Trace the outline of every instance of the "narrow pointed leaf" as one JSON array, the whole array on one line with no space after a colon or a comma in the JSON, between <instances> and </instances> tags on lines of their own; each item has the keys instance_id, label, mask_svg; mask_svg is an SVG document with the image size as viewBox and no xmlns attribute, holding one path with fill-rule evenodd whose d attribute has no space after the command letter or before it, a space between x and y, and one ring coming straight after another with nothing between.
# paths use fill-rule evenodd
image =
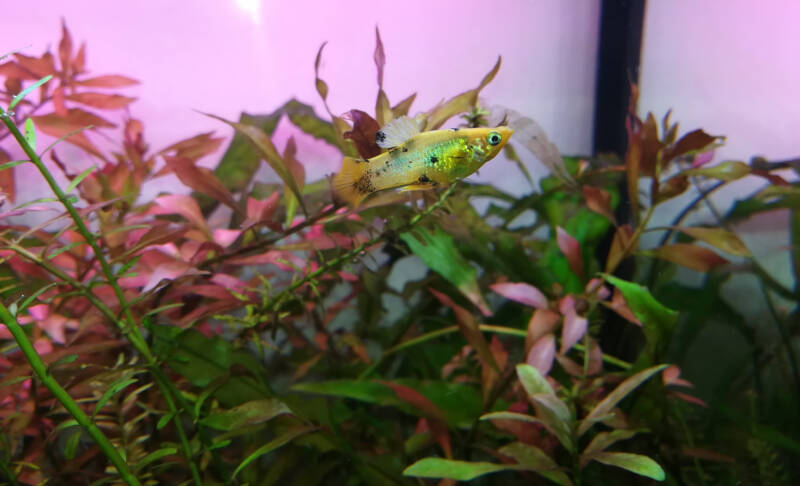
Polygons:
<instances>
[{"instance_id":1,"label":"narrow pointed leaf","mask_svg":"<svg viewBox=\"0 0 800 486\"><path fill-rule=\"evenodd\" d=\"M73 190L87 177L93 172L97 169L97 166L93 166L86 169L73 179L64 191L67 195Z\"/></svg>"},{"instance_id":2,"label":"narrow pointed leaf","mask_svg":"<svg viewBox=\"0 0 800 486\"><path fill-rule=\"evenodd\" d=\"M581 454L580 462L582 467L592 459L595 454L605 451L605 450L616 442L626 440L636 435L640 431L632 430L617 429L611 431L598 433L586 447Z\"/></svg>"},{"instance_id":3,"label":"narrow pointed leaf","mask_svg":"<svg viewBox=\"0 0 800 486\"><path fill-rule=\"evenodd\" d=\"M723 228L685 227L677 227L676 229L696 239L700 240L732 255L747 257L752 255L742 240L734 233Z\"/></svg>"},{"instance_id":4,"label":"narrow pointed leaf","mask_svg":"<svg viewBox=\"0 0 800 486\"><path fill-rule=\"evenodd\" d=\"M423 458L410 466L403 471L403 475L412 477L435 478L443 478L454 479L460 481L469 481L485 474L507 470L518 470L521 468L511 465L507 465L484 462L471 462L437 458Z\"/></svg>"},{"instance_id":5,"label":"narrow pointed leaf","mask_svg":"<svg viewBox=\"0 0 800 486\"><path fill-rule=\"evenodd\" d=\"M526 283L521 283L501 282L490 285L490 289L496 293L510 300L539 309L546 309L549 305L546 297L538 288Z\"/></svg>"},{"instance_id":6,"label":"narrow pointed leaf","mask_svg":"<svg viewBox=\"0 0 800 486\"><path fill-rule=\"evenodd\" d=\"M66 94L65 98L72 101L97 108L111 110L123 108L137 99L120 95L91 92L83 92L81 93Z\"/></svg>"},{"instance_id":7,"label":"narrow pointed leaf","mask_svg":"<svg viewBox=\"0 0 800 486\"><path fill-rule=\"evenodd\" d=\"M438 106L429 114L427 128L432 130L440 128L447 120L456 115L471 110L476 104L480 91L493 80L500 68L502 59L499 56L497 62L490 72L485 75L478 87L460 94L452 98L442 105Z\"/></svg>"},{"instance_id":8,"label":"narrow pointed leaf","mask_svg":"<svg viewBox=\"0 0 800 486\"><path fill-rule=\"evenodd\" d=\"M275 450L290 442L297 437L315 430L315 427L308 426L291 429L262 446L245 458L237 467L234 471L232 477L236 477L241 470L258 458Z\"/></svg>"},{"instance_id":9,"label":"narrow pointed leaf","mask_svg":"<svg viewBox=\"0 0 800 486\"><path fill-rule=\"evenodd\" d=\"M31 118L27 118L24 125L24 137L29 146L35 151L37 150L37 138L34 123Z\"/></svg>"},{"instance_id":10,"label":"narrow pointed leaf","mask_svg":"<svg viewBox=\"0 0 800 486\"><path fill-rule=\"evenodd\" d=\"M163 458L168 456L177 454L177 449L173 447L165 447L157 450L149 454L142 458L139 462L134 465L134 470L137 471L143 469L150 464L155 462Z\"/></svg>"},{"instance_id":11,"label":"narrow pointed leaf","mask_svg":"<svg viewBox=\"0 0 800 486\"><path fill-rule=\"evenodd\" d=\"M726 161L711 167L705 167L686 170L682 174L686 175L703 176L724 181L731 181L739 179L748 175L751 171L751 167L746 163L739 161Z\"/></svg>"},{"instance_id":12,"label":"narrow pointed leaf","mask_svg":"<svg viewBox=\"0 0 800 486\"><path fill-rule=\"evenodd\" d=\"M566 257L570 268L577 276L582 277L583 275L583 265L581 251L579 242L562 228L559 226L556 227L557 237L557 242L560 250Z\"/></svg>"},{"instance_id":13,"label":"narrow pointed leaf","mask_svg":"<svg viewBox=\"0 0 800 486\"><path fill-rule=\"evenodd\" d=\"M74 82L75 85L87 87L114 88L136 85L140 83L138 80L125 76L119 75L105 75Z\"/></svg>"},{"instance_id":14,"label":"narrow pointed leaf","mask_svg":"<svg viewBox=\"0 0 800 486\"><path fill-rule=\"evenodd\" d=\"M18 104L31 92L38 88L52 79L53 75L47 75L29 86L15 96L13 98L11 102L8 107L7 111L11 111Z\"/></svg>"},{"instance_id":15,"label":"narrow pointed leaf","mask_svg":"<svg viewBox=\"0 0 800 486\"><path fill-rule=\"evenodd\" d=\"M292 413L291 411L284 403L277 399L271 398L250 401L236 407L223 411L210 414L200 420L200 423L206 426L217 430L228 431L238 429L244 427L249 427L266 422L279 415Z\"/></svg>"},{"instance_id":16,"label":"narrow pointed leaf","mask_svg":"<svg viewBox=\"0 0 800 486\"><path fill-rule=\"evenodd\" d=\"M417 94L413 92L413 94L404 99L395 105L392 109L393 114L394 118L408 115L408 114Z\"/></svg>"},{"instance_id":17,"label":"narrow pointed leaf","mask_svg":"<svg viewBox=\"0 0 800 486\"><path fill-rule=\"evenodd\" d=\"M184 157L163 156L167 165L176 175L182 183L196 191L211 197L238 212L240 209L232 195L211 170L202 167L198 167L191 159Z\"/></svg>"},{"instance_id":18,"label":"narrow pointed leaf","mask_svg":"<svg viewBox=\"0 0 800 486\"><path fill-rule=\"evenodd\" d=\"M720 265L728 263L728 261L713 251L709 249L692 244L684 243L674 243L643 252L642 253L674 263L701 272L706 272Z\"/></svg>"},{"instance_id":19,"label":"narrow pointed leaf","mask_svg":"<svg viewBox=\"0 0 800 486\"><path fill-rule=\"evenodd\" d=\"M498 449L499 453L512 458L522 467L529 471L533 471L545 477L558 484L565 485L571 485L572 483L567 475L562 471L554 460L538 447L521 442L514 442Z\"/></svg>"},{"instance_id":20,"label":"narrow pointed leaf","mask_svg":"<svg viewBox=\"0 0 800 486\"><path fill-rule=\"evenodd\" d=\"M98 401L93 412L92 417L96 416L97 414L108 401L115 395L132 384L137 382L137 378L127 378L129 379L119 380L111 384L106 390Z\"/></svg>"},{"instance_id":21,"label":"narrow pointed leaf","mask_svg":"<svg viewBox=\"0 0 800 486\"><path fill-rule=\"evenodd\" d=\"M668 365L658 365L639 372L628 378L619 385L607 396L593 408L581 422L578 427L577 432L578 436L582 435L598 420L609 415L616 406L632 391L655 374L665 369Z\"/></svg>"}]
</instances>

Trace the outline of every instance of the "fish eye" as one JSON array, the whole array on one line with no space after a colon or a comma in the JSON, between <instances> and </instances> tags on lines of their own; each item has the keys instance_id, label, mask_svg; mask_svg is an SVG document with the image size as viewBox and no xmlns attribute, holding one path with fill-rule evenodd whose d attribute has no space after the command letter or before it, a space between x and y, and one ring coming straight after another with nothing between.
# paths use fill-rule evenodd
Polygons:
<instances>
[{"instance_id":1,"label":"fish eye","mask_svg":"<svg viewBox=\"0 0 800 486\"><path fill-rule=\"evenodd\" d=\"M494 146L499 144L502 139L502 136L497 132L490 132L488 136L488 141L490 145Z\"/></svg>"}]
</instances>

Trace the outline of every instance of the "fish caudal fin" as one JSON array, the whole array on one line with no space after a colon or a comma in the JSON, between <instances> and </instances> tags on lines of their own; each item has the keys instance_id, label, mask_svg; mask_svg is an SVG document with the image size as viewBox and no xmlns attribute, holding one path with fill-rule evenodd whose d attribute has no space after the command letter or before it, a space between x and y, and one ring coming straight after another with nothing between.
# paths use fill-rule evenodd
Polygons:
<instances>
[{"instance_id":1,"label":"fish caudal fin","mask_svg":"<svg viewBox=\"0 0 800 486\"><path fill-rule=\"evenodd\" d=\"M332 183L335 194L341 199L353 207L357 207L372 191L370 178L366 170L368 163L345 156L343 161L341 170L333 177Z\"/></svg>"}]
</instances>

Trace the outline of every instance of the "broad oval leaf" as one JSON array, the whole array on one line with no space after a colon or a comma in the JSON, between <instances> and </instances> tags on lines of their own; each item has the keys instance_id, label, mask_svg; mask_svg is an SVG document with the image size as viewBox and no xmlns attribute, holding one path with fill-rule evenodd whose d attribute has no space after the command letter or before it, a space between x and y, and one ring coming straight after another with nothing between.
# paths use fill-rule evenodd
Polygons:
<instances>
[{"instance_id":1,"label":"broad oval leaf","mask_svg":"<svg viewBox=\"0 0 800 486\"><path fill-rule=\"evenodd\" d=\"M539 309L546 309L548 306L548 301L544 294L537 288L532 285L525 283L511 283L502 282L490 285L490 289L494 292L510 300Z\"/></svg>"},{"instance_id":2,"label":"broad oval leaf","mask_svg":"<svg viewBox=\"0 0 800 486\"><path fill-rule=\"evenodd\" d=\"M659 481L663 481L666 476L664 471L659 464L652 459L646 456L632 453L612 452L602 452L595 455L592 460L608 465L622 468L639 475L644 476Z\"/></svg>"},{"instance_id":3,"label":"broad oval leaf","mask_svg":"<svg viewBox=\"0 0 800 486\"><path fill-rule=\"evenodd\" d=\"M533 343L526 356L525 362L529 365L537 370L541 375L546 376L550 372L556 352L555 337L551 332L543 336Z\"/></svg>"}]
</instances>

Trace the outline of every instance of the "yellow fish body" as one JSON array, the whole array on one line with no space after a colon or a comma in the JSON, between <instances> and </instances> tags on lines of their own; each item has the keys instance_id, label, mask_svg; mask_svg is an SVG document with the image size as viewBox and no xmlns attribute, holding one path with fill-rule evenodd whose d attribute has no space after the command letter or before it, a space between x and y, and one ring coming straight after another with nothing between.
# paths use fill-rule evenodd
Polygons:
<instances>
[{"instance_id":1,"label":"yellow fish body","mask_svg":"<svg viewBox=\"0 0 800 486\"><path fill-rule=\"evenodd\" d=\"M367 197L379 191L398 188L404 191L429 189L448 184L470 175L498 154L513 133L511 129L503 126L495 128L467 128L419 132L416 122L404 116L391 122L375 135L378 145L389 150L369 159L344 158L341 171L333 177L333 187L338 196L355 208Z\"/></svg>"}]
</instances>

